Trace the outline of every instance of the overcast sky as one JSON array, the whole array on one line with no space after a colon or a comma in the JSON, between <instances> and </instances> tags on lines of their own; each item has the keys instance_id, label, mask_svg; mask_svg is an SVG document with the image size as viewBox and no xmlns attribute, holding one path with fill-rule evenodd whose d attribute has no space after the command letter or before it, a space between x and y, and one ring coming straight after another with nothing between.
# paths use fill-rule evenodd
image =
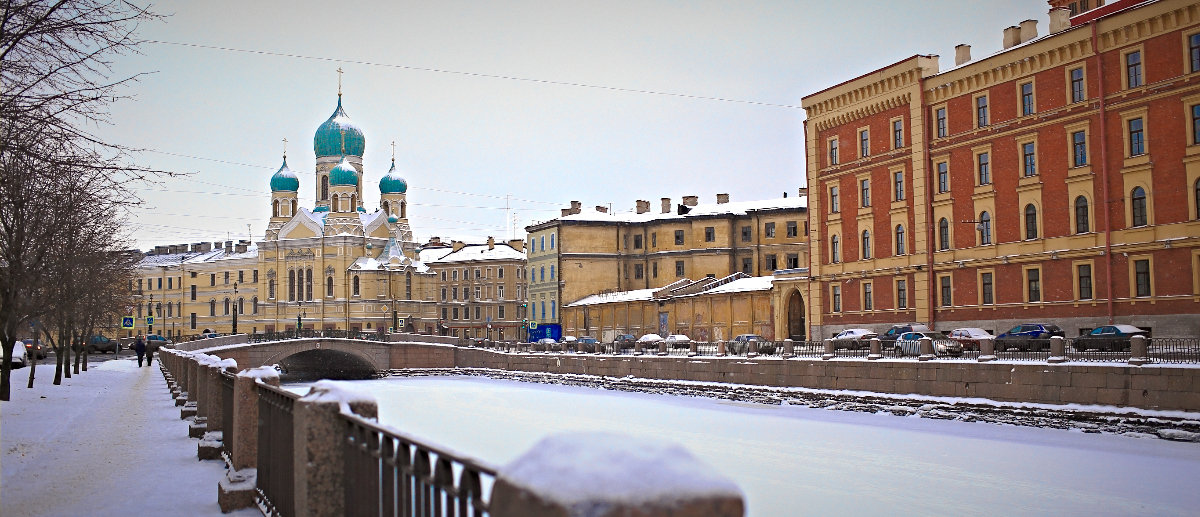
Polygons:
<instances>
[{"instance_id":1,"label":"overcast sky","mask_svg":"<svg viewBox=\"0 0 1200 517\"><path fill-rule=\"evenodd\" d=\"M131 237L137 247L262 236L269 214L269 178L280 165L286 137L289 166L301 177L300 204L311 208L314 196L313 133L336 107L339 65L343 70L344 108L366 135L364 201L369 212L378 208L378 181L388 169L394 140L396 164L408 182L409 217L418 242L434 236L464 240L522 237L524 225L553 218L571 199L627 212L637 200L698 195L705 203L726 192L736 201L776 198L805 184L801 97L915 54L940 54L942 69L952 67L955 44L970 43L975 59L1000 51L1002 28L1033 18L1045 34L1048 6L1044 0L690 1L357 2L240 1L166 2L154 6L169 17L162 23L143 27L144 54L119 58L115 73L153 72L130 89L135 98L113 106L113 125L99 130L109 141L151 150L138 156L144 165L190 174L140 191L146 204L131 215Z\"/></svg>"}]
</instances>

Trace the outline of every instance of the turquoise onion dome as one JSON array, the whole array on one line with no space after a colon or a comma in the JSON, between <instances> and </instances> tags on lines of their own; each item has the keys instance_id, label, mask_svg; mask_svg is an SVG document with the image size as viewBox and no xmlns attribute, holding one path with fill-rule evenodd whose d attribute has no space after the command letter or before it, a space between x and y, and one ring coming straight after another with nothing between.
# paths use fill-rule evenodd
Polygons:
<instances>
[{"instance_id":1,"label":"turquoise onion dome","mask_svg":"<svg viewBox=\"0 0 1200 517\"><path fill-rule=\"evenodd\" d=\"M391 167L387 174L379 182L380 194L405 194L407 189L407 183L399 174L396 169L395 163L393 158Z\"/></svg>"},{"instance_id":2,"label":"turquoise onion dome","mask_svg":"<svg viewBox=\"0 0 1200 517\"><path fill-rule=\"evenodd\" d=\"M338 103L334 113L317 129L314 138L314 151L317 158L342 155L362 157L365 149L365 135L349 118L342 106L340 93L339 92Z\"/></svg>"},{"instance_id":3,"label":"turquoise onion dome","mask_svg":"<svg viewBox=\"0 0 1200 517\"><path fill-rule=\"evenodd\" d=\"M329 207L325 206L316 206L312 211L313 213L328 212L329 212Z\"/></svg>"},{"instance_id":4,"label":"turquoise onion dome","mask_svg":"<svg viewBox=\"0 0 1200 517\"><path fill-rule=\"evenodd\" d=\"M344 155L342 161L336 166L330 170L329 177L329 186L357 186L358 182L357 170L349 163Z\"/></svg>"},{"instance_id":5,"label":"turquoise onion dome","mask_svg":"<svg viewBox=\"0 0 1200 517\"><path fill-rule=\"evenodd\" d=\"M400 220L395 216L389 216L387 219L388 222L394 224L398 222Z\"/></svg>"},{"instance_id":6,"label":"turquoise onion dome","mask_svg":"<svg viewBox=\"0 0 1200 517\"><path fill-rule=\"evenodd\" d=\"M270 185L272 192L297 192L300 184L298 177L295 172L291 171L286 164L286 156L284 156L283 166L270 178Z\"/></svg>"}]
</instances>

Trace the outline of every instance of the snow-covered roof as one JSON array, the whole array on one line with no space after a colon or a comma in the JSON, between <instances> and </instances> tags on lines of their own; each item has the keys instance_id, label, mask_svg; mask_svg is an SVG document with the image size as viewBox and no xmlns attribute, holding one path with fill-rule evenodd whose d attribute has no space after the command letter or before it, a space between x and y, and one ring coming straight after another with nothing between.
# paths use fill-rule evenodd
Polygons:
<instances>
[{"instance_id":1,"label":"snow-covered roof","mask_svg":"<svg viewBox=\"0 0 1200 517\"><path fill-rule=\"evenodd\" d=\"M746 292L771 290L774 278L770 276L761 276L759 277L742 278L696 294L716 294Z\"/></svg>"},{"instance_id":2,"label":"snow-covered roof","mask_svg":"<svg viewBox=\"0 0 1200 517\"><path fill-rule=\"evenodd\" d=\"M250 247L244 252L230 252L226 249L220 248L204 252L191 252L148 255L138 262L138 267L171 266L178 266L182 264L195 264L220 260L249 259L258 257L258 247Z\"/></svg>"},{"instance_id":3,"label":"snow-covered roof","mask_svg":"<svg viewBox=\"0 0 1200 517\"><path fill-rule=\"evenodd\" d=\"M618 213L600 212L593 209L582 209L580 213L559 217L563 221L641 222L711 216L727 215L744 216L751 212L758 211L789 209L807 209L807 196L790 197L762 200L720 203L705 203L695 205L686 215L679 215L675 212L667 213L646 212L639 214L631 211Z\"/></svg>"},{"instance_id":4,"label":"snow-covered roof","mask_svg":"<svg viewBox=\"0 0 1200 517\"><path fill-rule=\"evenodd\" d=\"M485 244L475 244L467 245L456 251L452 250L439 258L430 260L430 262L443 263L452 263L474 261L511 260L525 260L526 256L523 252L517 250L505 243L497 243L492 246Z\"/></svg>"},{"instance_id":5,"label":"snow-covered roof","mask_svg":"<svg viewBox=\"0 0 1200 517\"><path fill-rule=\"evenodd\" d=\"M613 303L635 301L645 301L653 299L653 293L659 290L658 288L636 290L596 294L588 296L567 305L567 307L592 305L608 303Z\"/></svg>"}]
</instances>

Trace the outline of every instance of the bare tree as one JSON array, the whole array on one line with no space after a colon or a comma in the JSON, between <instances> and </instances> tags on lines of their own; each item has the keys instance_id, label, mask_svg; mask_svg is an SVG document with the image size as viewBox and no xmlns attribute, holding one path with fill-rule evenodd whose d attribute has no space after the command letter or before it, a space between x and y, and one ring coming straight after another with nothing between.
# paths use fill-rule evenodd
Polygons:
<instances>
[{"instance_id":1,"label":"bare tree","mask_svg":"<svg viewBox=\"0 0 1200 517\"><path fill-rule=\"evenodd\" d=\"M157 15L127 0L4 0L0 17L0 345L4 358L0 368L0 400L10 399L11 357L18 331L32 318L51 317L63 319L53 294L64 294L50 280L62 278L62 271L80 271L71 261L84 261L92 251L78 247L63 249L62 242L72 242L69 234L88 228L98 212L138 202L127 185L153 177L157 172L132 165L126 148L104 142L88 129L108 122L108 106L124 95L126 86L138 77L110 78L113 58L138 50L134 35L140 24L158 19ZM76 332L79 324L72 322L59 328L58 348L63 348L61 331ZM114 240L99 249L103 253L112 253ZM79 241L80 246L97 244Z\"/></svg>"}]
</instances>

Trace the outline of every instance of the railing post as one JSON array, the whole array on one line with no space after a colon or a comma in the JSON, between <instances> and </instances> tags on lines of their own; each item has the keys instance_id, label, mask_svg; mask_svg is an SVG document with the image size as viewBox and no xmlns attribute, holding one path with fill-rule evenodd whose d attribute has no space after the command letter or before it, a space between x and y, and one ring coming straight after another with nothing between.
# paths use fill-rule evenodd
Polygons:
<instances>
[{"instance_id":1,"label":"railing post","mask_svg":"<svg viewBox=\"0 0 1200 517\"><path fill-rule=\"evenodd\" d=\"M643 345L641 341L636 341L634 344L634 355L642 355L643 351Z\"/></svg>"},{"instance_id":2,"label":"railing post","mask_svg":"<svg viewBox=\"0 0 1200 517\"><path fill-rule=\"evenodd\" d=\"M868 360L877 360L883 358L882 351L882 344L880 339L876 338L871 338L869 341L869 354L867 357Z\"/></svg>"},{"instance_id":3,"label":"railing post","mask_svg":"<svg viewBox=\"0 0 1200 517\"><path fill-rule=\"evenodd\" d=\"M682 447L655 439L631 439L610 433L585 433L554 435L546 438L497 473L489 510L492 517L512 517L584 515L635 515L643 517L681 517L686 516L741 517L745 511L744 497L737 485L698 460ZM630 479L673 480L670 497L662 497L661 490L652 483L629 483ZM577 484L563 493L564 480L589 480ZM604 466L597 469L596 458L604 458Z\"/></svg>"},{"instance_id":4,"label":"railing post","mask_svg":"<svg viewBox=\"0 0 1200 517\"><path fill-rule=\"evenodd\" d=\"M788 338L783 341L783 352L782 356L784 359L794 357L795 345L793 339Z\"/></svg>"},{"instance_id":5,"label":"railing post","mask_svg":"<svg viewBox=\"0 0 1200 517\"><path fill-rule=\"evenodd\" d=\"M208 413L205 423L205 429L197 446L197 455L200 460L220 460L224 437L223 426L225 410L224 405L222 371L236 371L236 362L231 359L219 360L213 358L203 367L206 373L207 389L205 398Z\"/></svg>"},{"instance_id":6,"label":"railing post","mask_svg":"<svg viewBox=\"0 0 1200 517\"><path fill-rule=\"evenodd\" d=\"M689 349L688 356L690 357L694 357L698 355L698 342L692 341L689 345Z\"/></svg>"},{"instance_id":7,"label":"railing post","mask_svg":"<svg viewBox=\"0 0 1200 517\"><path fill-rule=\"evenodd\" d=\"M755 340L748 341L747 358L753 358L759 356L758 342Z\"/></svg>"},{"instance_id":8,"label":"railing post","mask_svg":"<svg viewBox=\"0 0 1200 517\"><path fill-rule=\"evenodd\" d=\"M659 350L658 355L662 356L666 356L668 353L668 343L664 340L659 343Z\"/></svg>"},{"instance_id":9,"label":"railing post","mask_svg":"<svg viewBox=\"0 0 1200 517\"><path fill-rule=\"evenodd\" d=\"M979 340L980 354L977 359L978 362L988 362L997 360L997 356L995 354L995 343L993 339L989 338Z\"/></svg>"},{"instance_id":10,"label":"railing post","mask_svg":"<svg viewBox=\"0 0 1200 517\"><path fill-rule=\"evenodd\" d=\"M231 464L226 477L218 483L218 502L223 514L238 509L255 507L258 447L259 405L255 382L259 380L266 384L278 387L280 383L278 373L275 369L268 366L238 372L234 380L233 415L233 437L225 437L233 440L230 445Z\"/></svg>"},{"instance_id":11,"label":"railing post","mask_svg":"<svg viewBox=\"0 0 1200 517\"><path fill-rule=\"evenodd\" d=\"M346 515L344 476L346 428L339 415L343 404L352 412L368 419L376 419L378 413L377 404L373 397L353 392L328 381L319 381L311 387L309 393L297 400L293 413L297 449L294 455L295 510L297 515L314 517Z\"/></svg>"},{"instance_id":12,"label":"railing post","mask_svg":"<svg viewBox=\"0 0 1200 517\"><path fill-rule=\"evenodd\" d=\"M1131 337L1130 358L1128 362L1129 364L1138 366L1153 362L1149 357L1148 350L1148 339L1144 336L1136 335Z\"/></svg>"},{"instance_id":13,"label":"railing post","mask_svg":"<svg viewBox=\"0 0 1200 517\"><path fill-rule=\"evenodd\" d=\"M936 355L932 339L927 337L922 337L919 342L920 350L921 354L918 358L919 361L927 361L935 359Z\"/></svg>"},{"instance_id":14,"label":"railing post","mask_svg":"<svg viewBox=\"0 0 1200 517\"><path fill-rule=\"evenodd\" d=\"M717 347L717 356L727 356L727 345L725 341L719 341Z\"/></svg>"},{"instance_id":15,"label":"railing post","mask_svg":"<svg viewBox=\"0 0 1200 517\"><path fill-rule=\"evenodd\" d=\"M198 411L197 404L198 381L197 376L198 365L194 356L190 355L184 360L184 371L186 400L181 409L181 419L185 419L189 417L195 417Z\"/></svg>"},{"instance_id":16,"label":"railing post","mask_svg":"<svg viewBox=\"0 0 1200 517\"><path fill-rule=\"evenodd\" d=\"M1052 336L1050 339L1050 356L1047 360L1048 363L1062 363L1068 360L1065 354L1065 339L1060 336Z\"/></svg>"},{"instance_id":17,"label":"railing post","mask_svg":"<svg viewBox=\"0 0 1200 517\"><path fill-rule=\"evenodd\" d=\"M828 360L836 357L836 348L834 343L831 338L826 338L823 340L824 348L824 352L822 356L822 360Z\"/></svg>"}]
</instances>

